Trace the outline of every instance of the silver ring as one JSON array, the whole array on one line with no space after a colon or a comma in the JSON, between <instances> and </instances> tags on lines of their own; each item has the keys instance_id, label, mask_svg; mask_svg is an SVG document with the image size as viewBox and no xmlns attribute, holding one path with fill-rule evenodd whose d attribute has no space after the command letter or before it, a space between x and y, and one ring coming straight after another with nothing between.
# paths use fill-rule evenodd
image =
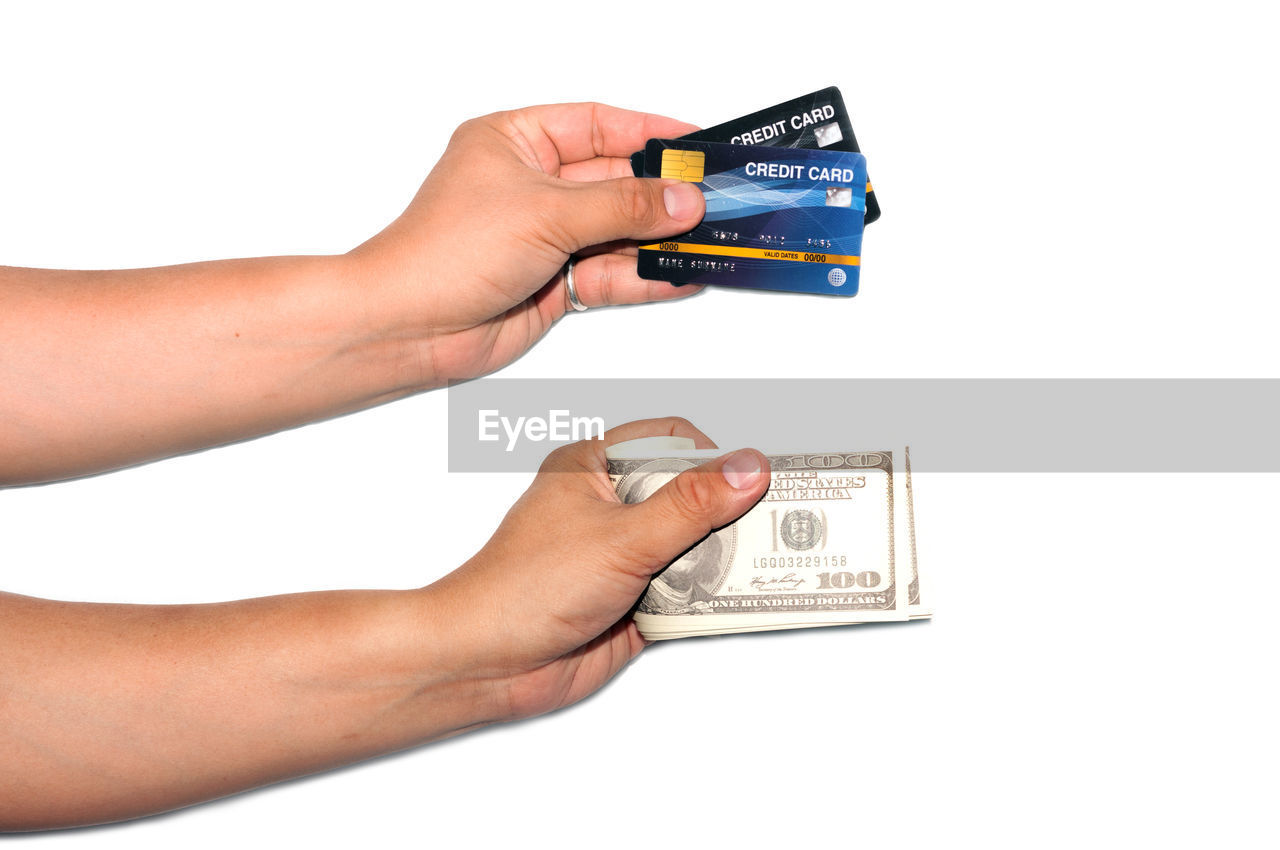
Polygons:
<instances>
[{"instance_id":1,"label":"silver ring","mask_svg":"<svg viewBox=\"0 0 1280 850\"><path fill-rule=\"evenodd\" d=\"M565 267L564 280L569 302L574 311L584 311L589 308L580 300L576 291L574 280L574 268L575 260L571 255Z\"/></svg>"}]
</instances>

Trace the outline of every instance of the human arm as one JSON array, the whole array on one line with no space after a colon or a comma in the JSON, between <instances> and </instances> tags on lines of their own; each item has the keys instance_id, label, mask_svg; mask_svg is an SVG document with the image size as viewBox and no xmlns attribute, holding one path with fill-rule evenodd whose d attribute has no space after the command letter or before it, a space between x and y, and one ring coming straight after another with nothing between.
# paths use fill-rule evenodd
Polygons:
<instances>
[{"instance_id":1,"label":"human arm","mask_svg":"<svg viewBox=\"0 0 1280 850\"><path fill-rule=\"evenodd\" d=\"M701 194L690 185L631 177L625 157L651 136L675 136L693 128L674 120L592 104L565 104L498 113L463 124L405 212L381 233L344 255L230 260L137 270L75 271L0 268L0 485L57 480L243 439L369 406L500 368L531 347L567 309L561 269L571 253L582 254L574 275L580 297L591 306L679 298L698 289L638 279L630 239L655 239L691 228L702 216Z\"/></svg>"},{"instance_id":2,"label":"human arm","mask_svg":"<svg viewBox=\"0 0 1280 850\"><path fill-rule=\"evenodd\" d=\"M462 567L426 588L402 591L343 591L290 595L207 605L151 606L85 604L0 594L0 787L0 829L36 829L116 820L162 811L448 736L490 723L528 717L574 702L597 689L642 649L643 642L627 615L651 576L711 530L735 519L759 499L768 483L767 461L756 452L739 452L685 473L640 505L619 504L605 473L603 446L610 442L663 433L694 437L702 448L713 444L681 419L623 425L601 440L579 443L555 452L487 544Z\"/></svg>"}]
</instances>

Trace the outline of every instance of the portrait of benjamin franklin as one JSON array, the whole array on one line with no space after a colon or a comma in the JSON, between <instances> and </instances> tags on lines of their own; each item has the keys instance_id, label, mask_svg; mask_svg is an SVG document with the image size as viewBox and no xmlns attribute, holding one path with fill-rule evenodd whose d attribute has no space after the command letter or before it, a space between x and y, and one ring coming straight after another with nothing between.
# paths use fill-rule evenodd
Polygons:
<instances>
[{"instance_id":1,"label":"portrait of benjamin franklin","mask_svg":"<svg viewBox=\"0 0 1280 850\"><path fill-rule=\"evenodd\" d=\"M736 530L731 526L712 533L688 550L652 579L639 605L639 612L651 614L687 614L709 612L708 601L714 596L730 566L736 539ZM618 497L624 504L643 501L681 472L695 466L694 462L685 459L663 458L644 463L621 480L618 487Z\"/></svg>"}]
</instances>

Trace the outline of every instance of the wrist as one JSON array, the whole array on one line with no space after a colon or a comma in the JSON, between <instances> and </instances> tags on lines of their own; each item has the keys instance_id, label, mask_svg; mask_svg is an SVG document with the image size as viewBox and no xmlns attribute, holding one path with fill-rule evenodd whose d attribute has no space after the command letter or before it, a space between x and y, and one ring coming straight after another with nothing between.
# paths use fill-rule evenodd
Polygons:
<instances>
[{"instance_id":1,"label":"wrist","mask_svg":"<svg viewBox=\"0 0 1280 850\"><path fill-rule=\"evenodd\" d=\"M421 256L404 256L398 247L380 236L334 259L344 303L348 306L348 313L361 323L358 329L367 344L376 347L389 366L388 383L393 392L408 394L441 386L448 375L441 376L436 368L433 341L440 331L427 318L435 312L429 305L428 269L422 266Z\"/></svg>"},{"instance_id":2,"label":"wrist","mask_svg":"<svg viewBox=\"0 0 1280 850\"><path fill-rule=\"evenodd\" d=\"M545 657L528 655L537 642L531 639L530 626L519 624L513 614L519 607L504 603L504 588L478 579L473 573L479 555L457 570L418 591L426 601L429 617L437 618L438 625L431 626L434 632L446 635L447 656L439 660L451 681L466 682L476 690L480 704L492 721L509 721L525 716L513 703L512 684L515 679L551 659Z\"/></svg>"},{"instance_id":3,"label":"wrist","mask_svg":"<svg viewBox=\"0 0 1280 850\"><path fill-rule=\"evenodd\" d=\"M430 718L428 728L418 730L418 739L428 741L509 719L509 700L503 678L478 662L486 652L487 637L471 627L471 617L432 587L402 592L404 604L395 616L393 631L387 638L388 659L393 659L398 648L404 647L404 657L393 661L385 671L395 675L395 666L402 663L409 672L405 700L410 718Z\"/></svg>"},{"instance_id":4,"label":"wrist","mask_svg":"<svg viewBox=\"0 0 1280 850\"><path fill-rule=\"evenodd\" d=\"M333 594L304 595L302 612L313 630L305 656L289 656L287 668L275 674L290 683L284 704L305 704L321 693L328 710L321 722L300 731L299 750L319 755L320 762L302 765L307 771L354 761L435 741L506 719L506 695L501 683L470 667L467 649L458 632L452 613L426 591L398 591L344 591Z\"/></svg>"}]
</instances>

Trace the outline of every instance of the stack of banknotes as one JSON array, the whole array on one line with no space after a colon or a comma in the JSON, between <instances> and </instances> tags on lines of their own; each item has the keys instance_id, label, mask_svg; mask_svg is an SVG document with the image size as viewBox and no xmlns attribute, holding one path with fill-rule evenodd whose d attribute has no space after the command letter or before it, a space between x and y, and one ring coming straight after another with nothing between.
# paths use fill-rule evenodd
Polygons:
<instances>
[{"instance_id":1,"label":"stack of banknotes","mask_svg":"<svg viewBox=\"0 0 1280 850\"><path fill-rule=\"evenodd\" d=\"M917 562L909 454L903 450L770 453L771 484L763 499L740 519L706 537L652 579L633 616L641 633L650 640L733 633L926 618L933 612L924 606ZM608 471L615 490L623 503L641 502L682 471L722 454L714 450L697 450L687 438L655 437L620 443L607 449Z\"/></svg>"}]
</instances>

